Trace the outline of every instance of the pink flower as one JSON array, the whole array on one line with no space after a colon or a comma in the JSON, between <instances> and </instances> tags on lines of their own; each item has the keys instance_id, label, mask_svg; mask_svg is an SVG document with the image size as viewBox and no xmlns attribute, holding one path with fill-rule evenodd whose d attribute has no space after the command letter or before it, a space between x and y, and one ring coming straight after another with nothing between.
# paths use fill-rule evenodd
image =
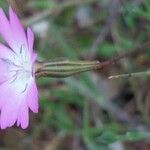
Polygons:
<instances>
[{"instance_id":1,"label":"pink flower","mask_svg":"<svg viewBox=\"0 0 150 150\"><path fill-rule=\"evenodd\" d=\"M38 112L38 95L33 67L34 63L36 59L36 55L33 51L34 35L30 28L27 29L27 34L24 30L18 18L10 6L9 11L9 20L5 15L2 9L0 7L0 34L6 42L7 46L1 43L0 44L0 112L1 110L0 119L0 125L1 129L5 129L6 127L12 127L16 122L18 127L20 124L23 129L27 128L29 123L29 108L36 113Z\"/></svg>"}]
</instances>

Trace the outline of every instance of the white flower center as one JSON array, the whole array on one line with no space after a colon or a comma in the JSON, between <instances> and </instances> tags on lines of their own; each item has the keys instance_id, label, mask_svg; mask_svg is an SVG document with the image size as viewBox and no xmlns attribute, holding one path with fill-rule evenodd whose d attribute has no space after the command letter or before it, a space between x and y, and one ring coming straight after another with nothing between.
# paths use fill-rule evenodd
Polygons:
<instances>
[{"instance_id":1,"label":"white flower center","mask_svg":"<svg viewBox=\"0 0 150 150\"><path fill-rule=\"evenodd\" d=\"M20 47L20 51L19 53L15 53L14 51L14 54L11 60L7 59L2 59L6 64L7 62L7 64L8 75L10 79L9 81L11 85L12 83L13 88L18 92L23 92L21 93L25 92L31 79L32 79L32 64L30 56L30 54L29 54L27 49L25 45L23 45Z\"/></svg>"}]
</instances>

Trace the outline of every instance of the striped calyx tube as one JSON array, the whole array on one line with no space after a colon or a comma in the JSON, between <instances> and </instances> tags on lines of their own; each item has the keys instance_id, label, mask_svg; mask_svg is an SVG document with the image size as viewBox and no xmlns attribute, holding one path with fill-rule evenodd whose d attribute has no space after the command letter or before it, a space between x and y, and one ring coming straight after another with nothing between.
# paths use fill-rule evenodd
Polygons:
<instances>
[{"instance_id":1,"label":"striped calyx tube","mask_svg":"<svg viewBox=\"0 0 150 150\"><path fill-rule=\"evenodd\" d=\"M63 78L77 74L83 72L94 70L100 69L101 67L101 63L98 61L72 61L65 59L57 59L53 60L40 62L37 61L34 66L34 71L36 76L39 77L50 77L59 78Z\"/></svg>"}]
</instances>

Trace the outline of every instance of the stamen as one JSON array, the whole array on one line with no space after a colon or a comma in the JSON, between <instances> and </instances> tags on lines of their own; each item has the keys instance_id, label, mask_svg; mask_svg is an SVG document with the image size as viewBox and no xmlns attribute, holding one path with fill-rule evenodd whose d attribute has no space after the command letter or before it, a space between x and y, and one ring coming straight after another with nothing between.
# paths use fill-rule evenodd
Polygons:
<instances>
[{"instance_id":1,"label":"stamen","mask_svg":"<svg viewBox=\"0 0 150 150\"><path fill-rule=\"evenodd\" d=\"M24 93L26 90L28 86L28 83L26 83L25 88L21 93Z\"/></svg>"},{"instance_id":2,"label":"stamen","mask_svg":"<svg viewBox=\"0 0 150 150\"><path fill-rule=\"evenodd\" d=\"M16 78L17 80L19 70L15 71L17 72L11 77L14 78L10 83L11 84L16 81Z\"/></svg>"},{"instance_id":3,"label":"stamen","mask_svg":"<svg viewBox=\"0 0 150 150\"><path fill-rule=\"evenodd\" d=\"M20 66L15 64L15 63L8 59L2 58L0 58L2 61L10 65L17 66L15 67L23 68Z\"/></svg>"},{"instance_id":4,"label":"stamen","mask_svg":"<svg viewBox=\"0 0 150 150\"><path fill-rule=\"evenodd\" d=\"M3 58L1 58L1 60L8 64L14 65L14 64L11 60Z\"/></svg>"},{"instance_id":5,"label":"stamen","mask_svg":"<svg viewBox=\"0 0 150 150\"><path fill-rule=\"evenodd\" d=\"M22 44L20 48L20 53L23 60L23 58L26 59L27 55L25 47L25 44ZM23 54L23 52L24 52L24 53Z\"/></svg>"},{"instance_id":6,"label":"stamen","mask_svg":"<svg viewBox=\"0 0 150 150\"><path fill-rule=\"evenodd\" d=\"M17 54L12 48L11 50L12 52L17 55Z\"/></svg>"},{"instance_id":7,"label":"stamen","mask_svg":"<svg viewBox=\"0 0 150 150\"><path fill-rule=\"evenodd\" d=\"M22 54L23 46L23 45L22 43L20 50L20 54Z\"/></svg>"}]
</instances>

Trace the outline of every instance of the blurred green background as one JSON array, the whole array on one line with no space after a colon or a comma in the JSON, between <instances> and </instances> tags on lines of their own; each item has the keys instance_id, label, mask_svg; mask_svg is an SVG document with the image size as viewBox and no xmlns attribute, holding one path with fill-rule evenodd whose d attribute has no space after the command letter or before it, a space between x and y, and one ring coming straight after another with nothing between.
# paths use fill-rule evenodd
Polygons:
<instances>
[{"instance_id":1,"label":"blurred green background","mask_svg":"<svg viewBox=\"0 0 150 150\"><path fill-rule=\"evenodd\" d=\"M118 74L148 70L150 66L150 50L139 55L135 55L130 58L123 59L115 65L99 71L85 73L64 79L41 78L37 79L39 93L40 112L37 114L30 113L30 124L28 129L24 130L14 127L0 132L0 150L92 150L150 150L150 79L147 75L139 78L132 78L108 80L108 76ZM130 52L138 46L142 46L146 42L150 41L150 0L0 0L0 6L8 13L9 4L13 7L22 20L24 26L30 26L33 30L36 36L35 47L39 60L50 59L64 57L73 60L96 60L103 61L123 53Z\"/></svg>"}]
</instances>

